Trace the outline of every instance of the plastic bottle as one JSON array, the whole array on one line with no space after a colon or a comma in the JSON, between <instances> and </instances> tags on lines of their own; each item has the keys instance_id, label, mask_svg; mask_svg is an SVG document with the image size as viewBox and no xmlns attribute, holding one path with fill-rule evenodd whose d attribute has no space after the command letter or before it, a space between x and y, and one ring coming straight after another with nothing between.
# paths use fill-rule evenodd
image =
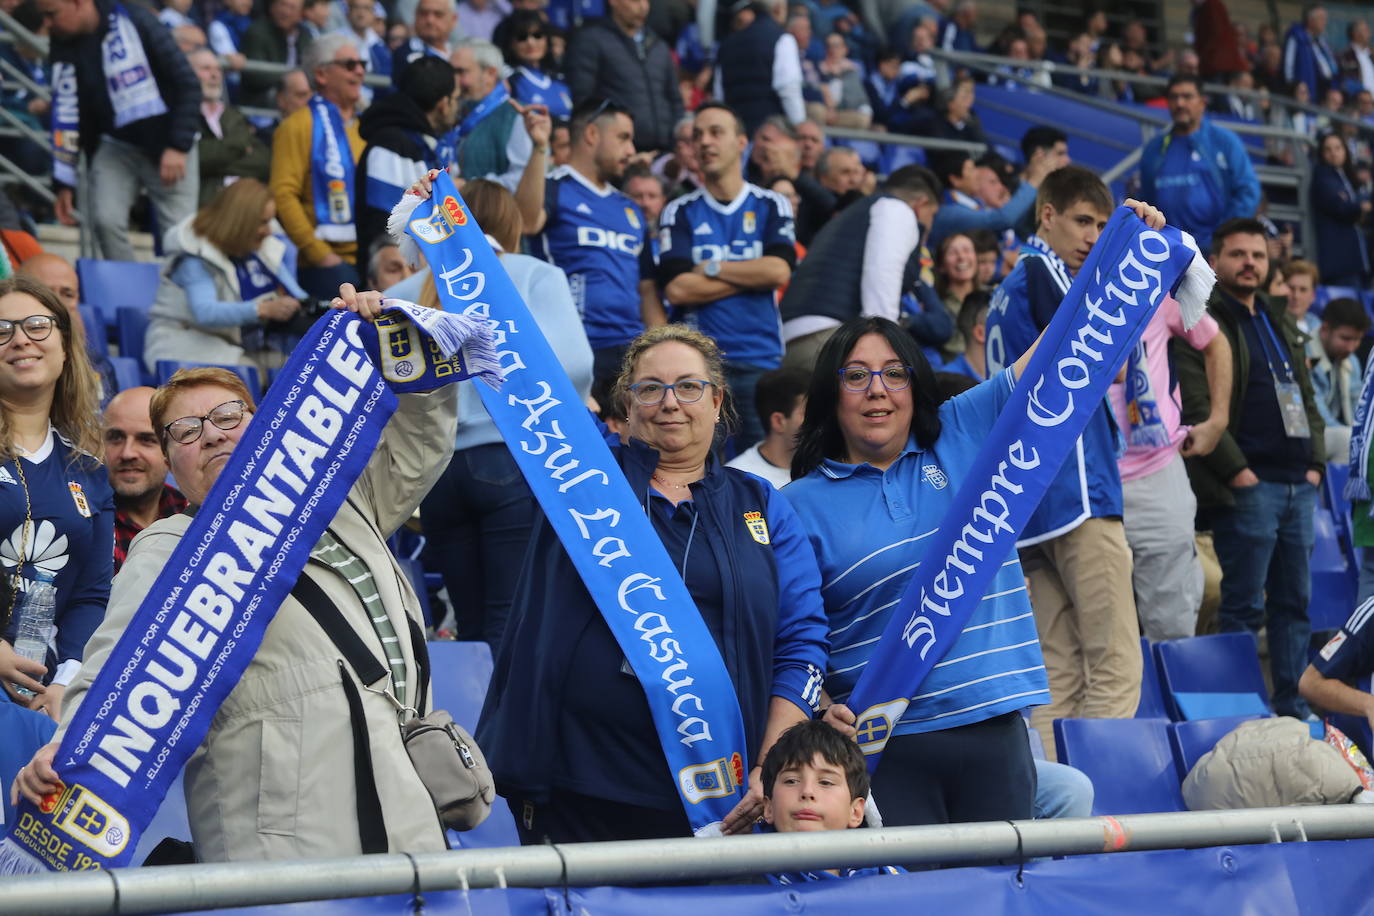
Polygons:
<instances>
[{"instance_id":1,"label":"plastic bottle","mask_svg":"<svg viewBox=\"0 0 1374 916\"><path fill-rule=\"evenodd\" d=\"M35 580L28 583L16 610L19 623L14 650L19 656L44 664L54 623L55 605L55 589L52 576L40 571ZM25 697L33 697L34 691L14 684L15 691Z\"/></svg>"}]
</instances>

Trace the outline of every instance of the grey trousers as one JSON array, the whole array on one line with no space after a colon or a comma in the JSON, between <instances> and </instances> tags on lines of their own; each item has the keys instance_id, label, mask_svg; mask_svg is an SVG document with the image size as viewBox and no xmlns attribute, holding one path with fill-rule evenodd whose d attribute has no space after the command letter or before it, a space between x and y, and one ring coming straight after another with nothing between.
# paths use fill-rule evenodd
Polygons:
<instances>
[{"instance_id":1,"label":"grey trousers","mask_svg":"<svg viewBox=\"0 0 1374 916\"><path fill-rule=\"evenodd\" d=\"M160 176L160 162L149 158L142 149L108 136L102 137L89 169L89 201L84 204L89 212L98 250L105 259L127 261L136 259L128 237L130 212L140 190L147 192L156 213L157 231L163 234L196 211L199 187L198 147L193 146L187 156L185 178L172 185L164 185Z\"/></svg>"},{"instance_id":2,"label":"grey trousers","mask_svg":"<svg viewBox=\"0 0 1374 916\"><path fill-rule=\"evenodd\" d=\"M1194 634L1203 593L1203 570L1197 554L1194 533L1196 502L1182 458L1176 453L1169 464L1152 474L1123 483L1123 523L1133 562L1133 586L1142 632L1152 641L1189 637Z\"/></svg>"}]
</instances>

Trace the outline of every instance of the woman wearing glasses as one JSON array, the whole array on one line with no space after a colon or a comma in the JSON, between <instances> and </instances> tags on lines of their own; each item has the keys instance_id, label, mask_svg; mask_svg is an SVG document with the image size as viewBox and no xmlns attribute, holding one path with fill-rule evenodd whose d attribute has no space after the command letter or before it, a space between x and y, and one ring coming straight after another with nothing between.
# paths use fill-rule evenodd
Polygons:
<instances>
[{"instance_id":1,"label":"woman wearing glasses","mask_svg":"<svg viewBox=\"0 0 1374 916\"><path fill-rule=\"evenodd\" d=\"M569 89L565 83L556 78L556 65L550 34L552 27L541 12L532 10L515 10L505 23L505 39L502 51L507 62L513 69L509 82L512 97L523 105L538 104L547 106L550 117L556 121L570 119L573 106Z\"/></svg>"},{"instance_id":2,"label":"woman wearing glasses","mask_svg":"<svg viewBox=\"0 0 1374 916\"><path fill-rule=\"evenodd\" d=\"M167 259L156 300L150 311L143 358L148 371L155 373L158 360L190 360L221 365L254 364L261 373L280 366L287 356L285 335L267 333L271 323L288 322L296 316L306 296L286 259L286 245L272 234L277 209L270 188L255 179L243 178L226 188L196 214L171 229L165 239Z\"/></svg>"},{"instance_id":3,"label":"woman wearing glasses","mask_svg":"<svg viewBox=\"0 0 1374 916\"><path fill-rule=\"evenodd\" d=\"M843 705L858 679L923 554L923 539L933 534L1031 355L1029 351L1013 368L941 404L934 373L908 332L883 318L856 318L839 327L820 352L811 385L787 494L809 534L820 565L829 626L830 662L825 689L835 702L826 719L853 736L854 715ZM889 741L873 784L874 797L888 826L1032 818L1035 787L1034 765L1019 709L1049 702L1046 674L1021 569L1013 552L954 646L921 686Z\"/></svg>"},{"instance_id":4,"label":"woman wearing glasses","mask_svg":"<svg viewBox=\"0 0 1374 916\"><path fill-rule=\"evenodd\" d=\"M0 607L0 681L9 699L58 719L65 687L81 664L83 648L103 616L113 573L113 496L105 469L96 456L101 454L98 381L81 346L76 346L69 312L47 286L24 276L0 281L0 574L12 581L11 601ZM54 631L45 660L22 659L14 650L27 592L40 580L55 587Z\"/></svg>"},{"instance_id":5,"label":"woman wearing glasses","mask_svg":"<svg viewBox=\"0 0 1374 916\"><path fill-rule=\"evenodd\" d=\"M719 648L739 699L751 762L756 765L782 729L811 716L825 662L825 628L814 556L788 504L763 479L718 464L711 447L729 419L721 354L712 339L678 324L646 331L629 345L614 393L628 431L628 442L616 450L620 465ZM685 836L692 834L640 684L551 527L541 519L529 549L479 727L479 739L525 844ZM749 775L749 793L723 825L730 833L749 829L763 808L757 765Z\"/></svg>"},{"instance_id":6,"label":"woman wearing glasses","mask_svg":"<svg viewBox=\"0 0 1374 916\"><path fill-rule=\"evenodd\" d=\"M188 819L200 861L238 861L444 850L444 836L432 803L403 746L392 699L361 687L352 669L339 663L340 651L300 601L302 584L281 605L252 661L216 715L209 732L186 766L184 780ZM418 598L384 542L410 515L443 468L456 431L456 390L452 387L425 394L402 394L368 465L313 550L299 581L309 580L378 659L386 661L389 677L370 686L390 692L400 703L427 708L427 661ZM151 399L150 411L173 477L191 505L187 512L155 522L137 536L111 592L107 616L86 647L86 664L71 686L67 721L172 554L248 426L254 402L238 376L221 368L179 370ZM54 744L48 744L20 774L19 789L32 800L52 789ZM380 293L357 293L346 284L332 304L373 320L380 312ZM356 746L370 751L373 779L354 779ZM366 810L381 810L382 818L359 816Z\"/></svg>"}]
</instances>

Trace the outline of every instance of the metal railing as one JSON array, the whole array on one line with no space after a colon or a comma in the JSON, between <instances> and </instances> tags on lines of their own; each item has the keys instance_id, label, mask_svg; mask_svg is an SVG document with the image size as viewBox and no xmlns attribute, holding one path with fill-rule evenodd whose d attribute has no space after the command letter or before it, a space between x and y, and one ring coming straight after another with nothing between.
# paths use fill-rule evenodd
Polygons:
<instances>
[{"instance_id":1,"label":"metal railing","mask_svg":"<svg viewBox=\"0 0 1374 916\"><path fill-rule=\"evenodd\" d=\"M379 855L333 859L179 866L10 877L0 882L0 914L64 913L69 914L171 912L458 889L670 883L835 867L899 864L975 865L1035 858L1165 849L1350 839L1374 837L1374 805L1340 805L932 826L700 839L691 838L465 850L407 855Z\"/></svg>"}]
</instances>

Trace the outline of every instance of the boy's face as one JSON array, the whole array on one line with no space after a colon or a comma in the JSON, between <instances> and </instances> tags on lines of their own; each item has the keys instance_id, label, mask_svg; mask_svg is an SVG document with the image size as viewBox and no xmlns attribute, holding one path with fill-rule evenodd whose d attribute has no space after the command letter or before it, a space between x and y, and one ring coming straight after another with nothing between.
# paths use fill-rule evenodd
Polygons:
<instances>
[{"instance_id":1,"label":"boy's face","mask_svg":"<svg viewBox=\"0 0 1374 916\"><path fill-rule=\"evenodd\" d=\"M865 798L851 798L849 788L842 768L828 762L817 752L810 763L782 770L775 780L770 798L765 799L764 818L780 832L806 832L855 828L863 821Z\"/></svg>"},{"instance_id":2,"label":"boy's face","mask_svg":"<svg viewBox=\"0 0 1374 916\"><path fill-rule=\"evenodd\" d=\"M1078 201L1062 211L1058 211L1050 204L1046 203L1042 209L1038 234L1065 263L1070 270L1076 271L1082 267L1108 221L1109 214L1103 212L1087 201Z\"/></svg>"}]
</instances>

